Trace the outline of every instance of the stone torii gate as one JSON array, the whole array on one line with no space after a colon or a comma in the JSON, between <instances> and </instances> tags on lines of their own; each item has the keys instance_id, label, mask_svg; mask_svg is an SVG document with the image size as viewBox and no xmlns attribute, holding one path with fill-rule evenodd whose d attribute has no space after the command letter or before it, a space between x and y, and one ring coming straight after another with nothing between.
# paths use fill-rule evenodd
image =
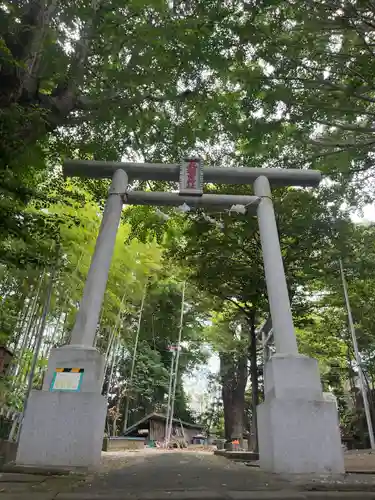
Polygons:
<instances>
[{"instance_id":1,"label":"stone torii gate","mask_svg":"<svg viewBox=\"0 0 375 500\"><path fill-rule=\"evenodd\" d=\"M108 178L112 180L94 253L69 345L52 349L42 390L31 392L22 424L16 463L26 465L94 468L99 465L107 403L101 392L104 358L93 346L123 204L177 206L186 203L190 206L223 209L242 204L250 214L257 214L258 218L266 281L276 349L276 353L266 364L265 402L257 407L260 463L262 469L278 473L344 473L343 458L336 405L324 399L316 360L300 355L298 351L274 211L270 186L317 186L322 178L318 171L302 170L235 168L202 168L200 160L188 159L178 164L145 164L66 160L64 164L64 175L74 177ZM135 180L159 180L180 182L180 193L129 191L128 184ZM242 196L203 194L203 183L224 184L253 184L255 196Z\"/></svg>"}]
</instances>

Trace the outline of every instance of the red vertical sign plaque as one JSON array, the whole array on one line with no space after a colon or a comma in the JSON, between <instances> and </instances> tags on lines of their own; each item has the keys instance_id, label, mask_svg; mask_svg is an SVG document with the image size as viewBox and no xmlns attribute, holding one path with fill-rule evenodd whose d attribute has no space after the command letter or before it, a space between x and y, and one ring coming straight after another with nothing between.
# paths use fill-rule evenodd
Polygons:
<instances>
[{"instance_id":1,"label":"red vertical sign plaque","mask_svg":"<svg viewBox=\"0 0 375 500\"><path fill-rule=\"evenodd\" d=\"M180 166L180 189L179 193L182 195L190 195L201 196L203 193L203 163L201 159L195 158L184 158Z\"/></svg>"}]
</instances>

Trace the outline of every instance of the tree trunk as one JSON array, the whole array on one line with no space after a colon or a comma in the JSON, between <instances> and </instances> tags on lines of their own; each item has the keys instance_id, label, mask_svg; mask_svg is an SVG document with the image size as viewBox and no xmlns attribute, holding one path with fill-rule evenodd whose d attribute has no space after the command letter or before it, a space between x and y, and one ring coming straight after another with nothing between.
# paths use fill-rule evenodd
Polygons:
<instances>
[{"instance_id":1,"label":"tree trunk","mask_svg":"<svg viewBox=\"0 0 375 500\"><path fill-rule=\"evenodd\" d=\"M225 436L226 440L242 439L244 428L245 395L245 391L247 380L247 356L241 352L237 355L230 353L220 353L220 368L222 387L222 391L224 418Z\"/></svg>"},{"instance_id":2,"label":"tree trunk","mask_svg":"<svg viewBox=\"0 0 375 500\"><path fill-rule=\"evenodd\" d=\"M232 418L231 439L237 439L242 440L244 431L244 390L242 395L241 392L243 391L235 391L235 396L232 400Z\"/></svg>"},{"instance_id":3,"label":"tree trunk","mask_svg":"<svg viewBox=\"0 0 375 500\"><path fill-rule=\"evenodd\" d=\"M224 436L227 441L231 440L232 435L233 423L233 415L232 411L233 403L232 401L233 395L231 384L231 379L228 372L223 373L224 370L228 370L228 364L222 359L224 355L220 355L220 370L222 374L222 396L223 402L224 424Z\"/></svg>"}]
</instances>

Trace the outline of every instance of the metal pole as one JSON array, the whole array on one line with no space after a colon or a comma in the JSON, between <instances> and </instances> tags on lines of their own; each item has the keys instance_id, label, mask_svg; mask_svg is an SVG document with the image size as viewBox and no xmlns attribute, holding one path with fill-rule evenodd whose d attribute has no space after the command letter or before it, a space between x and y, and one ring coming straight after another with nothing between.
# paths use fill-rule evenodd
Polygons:
<instances>
[{"instance_id":1,"label":"metal pole","mask_svg":"<svg viewBox=\"0 0 375 500\"><path fill-rule=\"evenodd\" d=\"M178 373L179 361L181 345L181 341L183 325L184 311L185 296L186 282L183 283L182 291L181 306L180 321L178 339L176 360L175 365L175 376L174 380L173 387L171 402L170 419L168 433L167 438L167 442L171 441L170 440L172 429L174 414L174 408L176 392Z\"/></svg>"},{"instance_id":2,"label":"metal pole","mask_svg":"<svg viewBox=\"0 0 375 500\"><path fill-rule=\"evenodd\" d=\"M92 259L83 294L83 296L72 333L70 345L82 345L92 347L94 343L95 335L108 277L113 252L118 228L120 221L123 204L123 198L127 188L128 180L127 174L122 170L119 169L114 172L108 198L106 204L97 240L94 254Z\"/></svg>"},{"instance_id":3,"label":"metal pole","mask_svg":"<svg viewBox=\"0 0 375 500\"><path fill-rule=\"evenodd\" d=\"M174 363L176 351L174 350L173 349L172 354L170 369L169 386L168 390L167 411L166 415L165 436L165 445L168 446L168 435L169 423L170 413L171 393L172 389L173 373Z\"/></svg>"},{"instance_id":4,"label":"metal pole","mask_svg":"<svg viewBox=\"0 0 375 500\"><path fill-rule=\"evenodd\" d=\"M278 234L269 181L265 176L260 176L255 180L254 185L255 194L261 199L257 209L260 235L263 257L269 304L276 348L276 353L281 353L298 354L298 350L290 304Z\"/></svg>"},{"instance_id":5,"label":"metal pole","mask_svg":"<svg viewBox=\"0 0 375 500\"><path fill-rule=\"evenodd\" d=\"M355 356L356 362L358 366L359 379L360 387L363 399L365 413L368 429L371 449L375 449L375 443L372 423L370 410L368 400L364 377L361 365L361 358L359 353L357 340L350 304L346 281L342 261L340 257L339 262L343 288L347 311L349 327L351 334Z\"/></svg>"},{"instance_id":6,"label":"metal pole","mask_svg":"<svg viewBox=\"0 0 375 500\"><path fill-rule=\"evenodd\" d=\"M144 305L146 295L147 287L147 282L144 288L144 290L139 314L137 330L133 354L129 384L129 390L131 387L134 374L136 357L139 337L141 327L141 323ZM123 432L125 432L127 428L129 408L129 396L127 395L124 415L124 419Z\"/></svg>"}]
</instances>

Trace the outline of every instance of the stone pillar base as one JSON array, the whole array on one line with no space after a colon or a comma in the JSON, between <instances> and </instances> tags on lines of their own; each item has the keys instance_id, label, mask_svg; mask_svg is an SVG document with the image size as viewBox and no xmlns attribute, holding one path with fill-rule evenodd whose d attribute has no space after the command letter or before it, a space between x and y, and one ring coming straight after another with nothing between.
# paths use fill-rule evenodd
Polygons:
<instances>
[{"instance_id":1,"label":"stone pillar base","mask_svg":"<svg viewBox=\"0 0 375 500\"><path fill-rule=\"evenodd\" d=\"M276 473L321 474L337 474L344 473L344 464L338 420L337 408L334 402L327 401L323 396L316 360L303 356L277 354L266 364L265 377L265 401L257 407L258 417L258 431L260 462L260 467L265 470Z\"/></svg>"},{"instance_id":2,"label":"stone pillar base","mask_svg":"<svg viewBox=\"0 0 375 500\"><path fill-rule=\"evenodd\" d=\"M99 394L89 393L73 393L33 391L30 396L21 431L16 460L16 465L23 465L45 467L83 467L89 469L96 469L100 463L107 403L105 398Z\"/></svg>"},{"instance_id":3,"label":"stone pillar base","mask_svg":"<svg viewBox=\"0 0 375 500\"><path fill-rule=\"evenodd\" d=\"M97 468L100 462L107 405L106 398L101 395L103 364L103 357L95 349L75 346L68 346L52 350L43 386L43 390L31 392L22 424L16 460L17 465L44 467L80 468L93 469ZM79 368L84 370L79 392L51 391L51 384L56 368Z\"/></svg>"}]
</instances>

